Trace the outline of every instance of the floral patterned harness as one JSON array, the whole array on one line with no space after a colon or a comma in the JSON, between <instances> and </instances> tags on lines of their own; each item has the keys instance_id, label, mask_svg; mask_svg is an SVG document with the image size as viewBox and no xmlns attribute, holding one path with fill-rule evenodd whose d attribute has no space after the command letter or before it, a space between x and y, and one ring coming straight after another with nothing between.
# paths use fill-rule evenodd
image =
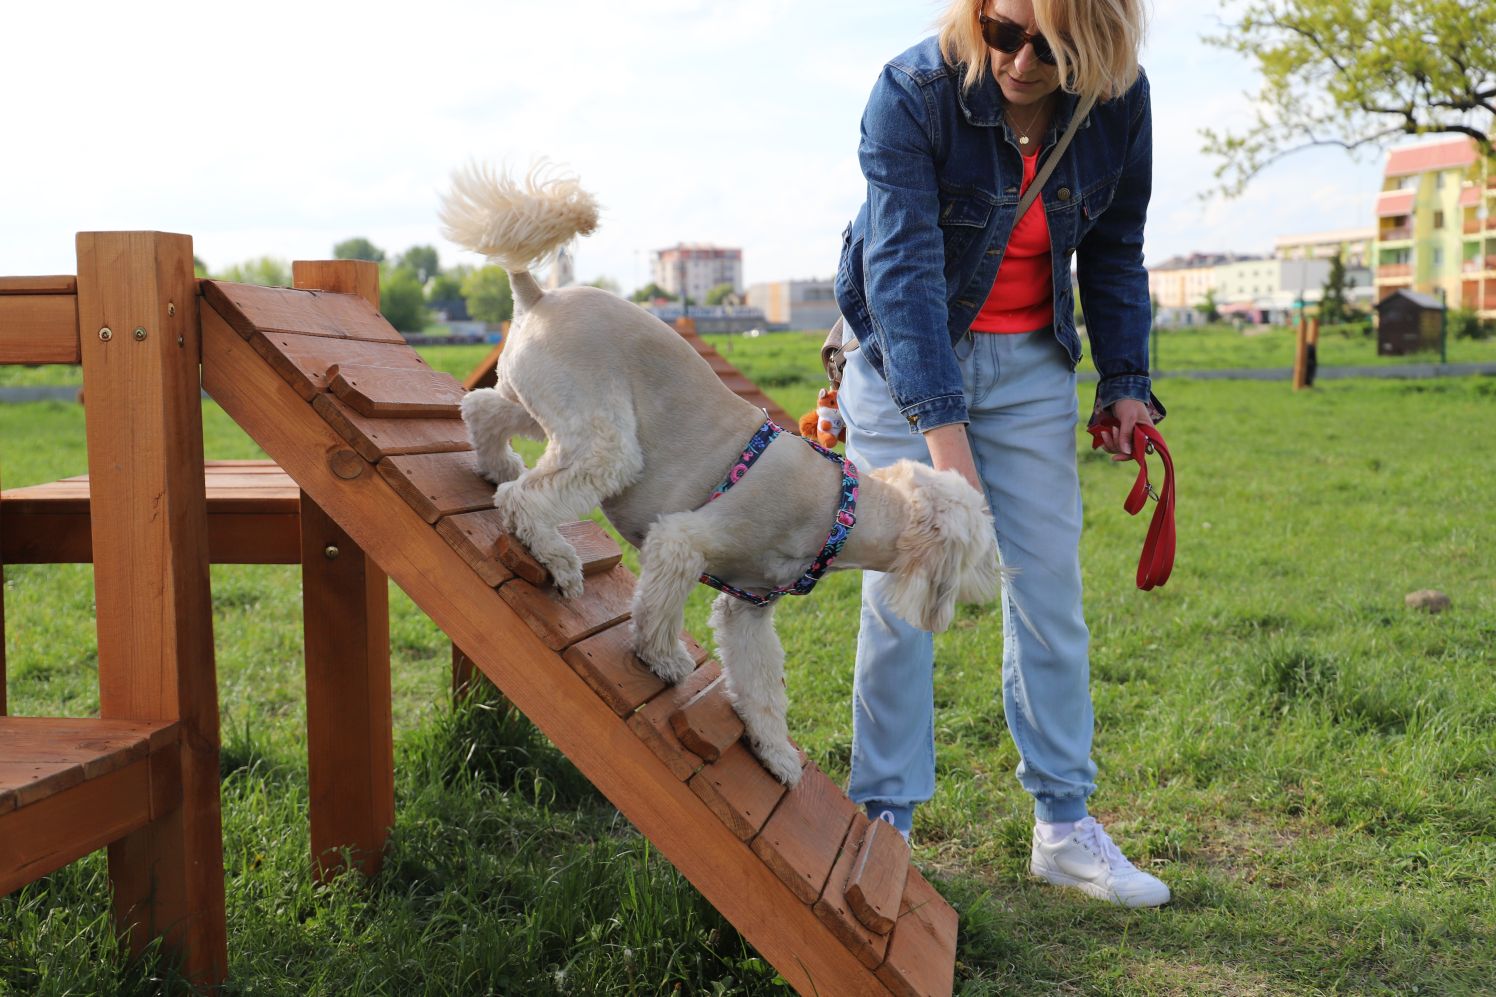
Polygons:
<instances>
[{"instance_id":1,"label":"floral patterned harness","mask_svg":"<svg viewBox=\"0 0 1496 997\"><path fill-rule=\"evenodd\" d=\"M791 585L781 586L759 595L735 587L710 574L704 573L699 578L704 583L759 607L768 606L785 594L802 595L808 594L838 556L856 522L855 509L858 491L858 472L853 462L806 438L806 443L827 459L842 466L843 474L841 496L833 525L824 545L805 573ZM751 439L723 482L715 488L707 502L714 501L740 480L771 442L786 431L767 418Z\"/></svg>"}]
</instances>

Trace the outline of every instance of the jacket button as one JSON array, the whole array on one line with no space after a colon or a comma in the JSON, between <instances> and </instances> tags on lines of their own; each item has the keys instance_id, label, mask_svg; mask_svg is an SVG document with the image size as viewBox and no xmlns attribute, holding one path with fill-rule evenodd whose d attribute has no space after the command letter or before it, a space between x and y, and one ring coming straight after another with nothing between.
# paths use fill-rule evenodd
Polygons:
<instances>
[{"instance_id":1,"label":"jacket button","mask_svg":"<svg viewBox=\"0 0 1496 997\"><path fill-rule=\"evenodd\" d=\"M1062 187L1057 192L1058 198L1062 201L1069 201L1071 194L1069 187Z\"/></svg>"}]
</instances>

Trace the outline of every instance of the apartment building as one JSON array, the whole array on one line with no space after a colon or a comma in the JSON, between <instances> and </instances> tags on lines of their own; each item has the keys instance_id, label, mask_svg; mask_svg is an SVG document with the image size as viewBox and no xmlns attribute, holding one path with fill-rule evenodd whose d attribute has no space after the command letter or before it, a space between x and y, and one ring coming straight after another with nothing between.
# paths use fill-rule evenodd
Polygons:
<instances>
[{"instance_id":1,"label":"apartment building","mask_svg":"<svg viewBox=\"0 0 1496 997\"><path fill-rule=\"evenodd\" d=\"M1400 289L1443 297L1449 306L1473 309L1483 318L1496 319L1496 201L1496 168L1479 154L1473 139L1455 136L1394 148L1389 154L1382 189L1376 200L1375 284L1377 301Z\"/></svg>"},{"instance_id":2,"label":"apartment building","mask_svg":"<svg viewBox=\"0 0 1496 997\"><path fill-rule=\"evenodd\" d=\"M1347 270L1370 268L1377 231L1373 225L1365 227L1304 234L1279 236L1274 242L1274 258L1282 260L1317 259L1332 259L1339 254Z\"/></svg>"},{"instance_id":3,"label":"apartment building","mask_svg":"<svg viewBox=\"0 0 1496 997\"><path fill-rule=\"evenodd\" d=\"M746 299L748 305L762 309L770 326L783 329L806 330L829 329L839 315L839 309L834 296L833 280L811 279L756 283L748 288Z\"/></svg>"},{"instance_id":4,"label":"apartment building","mask_svg":"<svg viewBox=\"0 0 1496 997\"><path fill-rule=\"evenodd\" d=\"M743 291L742 262L742 249L719 247L708 244L681 244L652 252L652 280L659 286L675 296L683 292L693 301L704 305L707 293L719 284L730 284L735 292Z\"/></svg>"}]
</instances>

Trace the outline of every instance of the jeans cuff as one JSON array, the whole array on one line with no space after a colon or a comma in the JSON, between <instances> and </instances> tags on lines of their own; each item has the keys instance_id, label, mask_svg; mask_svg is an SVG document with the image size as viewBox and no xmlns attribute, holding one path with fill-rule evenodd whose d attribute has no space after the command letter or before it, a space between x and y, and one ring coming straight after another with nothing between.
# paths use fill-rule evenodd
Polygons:
<instances>
[{"instance_id":1,"label":"jeans cuff","mask_svg":"<svg viewBox=\"0 0 1496 997\"><path fill-rule=\"evenodd\" d=\"M914 804L892 804L879 801L867 801L863 804L869 820L878 820L883 812L889 812L892 816L895 827L906 835L912 831L912 817L914 810Z\"/></svg>"},{"instance_id":2,"label":"jeans cuff","mask_svg":"<svg viewBox=\"0 0 1496 997\"><path fill-rule=\"evenodd\" d=\"M1035 796L1035 819L1046 823L1067 822L1078 822L1087 816L1086 798L1082 796L1065 796L1061 797L1045 796Z\"/></svg>"}]
</instances>

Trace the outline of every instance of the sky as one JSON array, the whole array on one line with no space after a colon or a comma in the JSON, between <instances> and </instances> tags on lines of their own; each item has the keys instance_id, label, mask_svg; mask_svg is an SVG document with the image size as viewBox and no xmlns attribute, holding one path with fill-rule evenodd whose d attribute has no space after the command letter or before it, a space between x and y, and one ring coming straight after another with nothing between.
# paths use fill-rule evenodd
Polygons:
<instances>
[{"instance_id":1,"label":"sky","mask_svg":"<svg viewBox=\"0 0 1496 997\"><path fill-rule=\"evenodd\" d=\"M523 169L540 155L571 168L604 205L600 230L575 246L577 279L611 278L626 292L649 281L650 251L688 241L742 248L745 283L833 276L843 227L860 205L865 188L856 157L860 114L883 63L927 35L945 0L748 0L625 0L593 5L534 0L326 3L262 0L242 5L84 0L66 5L14 4L5 14L6 54L0 61L0 275L74 273L74 233L83 230L152 229L187 233L211 271L266 254L286 260L330 257L337 241L363 235L392 255L419 243L437 247L443 265L480 260L441 238L435 213L454 168L475 158ZM1210 0L1155 0L1143 61L1152 83L1155 178L1144 248L1149 265L1189 251L1269 253L1277 236L1370 225L1384 156L1323 149L1288 157L1264 172L1238 199L1206 198L1215 164L1201 153L1201 127L1240 128L1249 121L1257 77L1243 59L1200 40L1221 30L1222 8Z\"/></svg>"}]
</instances>

